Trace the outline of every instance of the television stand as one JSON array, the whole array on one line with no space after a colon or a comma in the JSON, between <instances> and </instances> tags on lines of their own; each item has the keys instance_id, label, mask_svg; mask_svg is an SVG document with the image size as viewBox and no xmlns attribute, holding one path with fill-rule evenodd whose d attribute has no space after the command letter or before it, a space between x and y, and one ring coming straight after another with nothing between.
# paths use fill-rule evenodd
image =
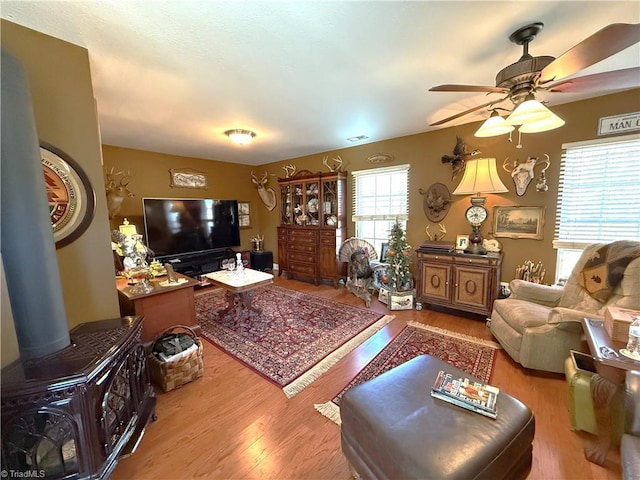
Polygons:
<instances>
[{"instance_id":1,"label":"television stand","mask_svg":"<svg viewBox=\"0 0 640 480\"><path fill-rule=\"evenodd\" d=\"M228 248L220 251L212 251L187 254L173 256L169 256L158 259L161 264L170 263L176 272L196 279L203 274L210 273L221 269L221 264L223 260L232 259L235 261L236 253L233 249Z\"/></svg>"}]
</instances>

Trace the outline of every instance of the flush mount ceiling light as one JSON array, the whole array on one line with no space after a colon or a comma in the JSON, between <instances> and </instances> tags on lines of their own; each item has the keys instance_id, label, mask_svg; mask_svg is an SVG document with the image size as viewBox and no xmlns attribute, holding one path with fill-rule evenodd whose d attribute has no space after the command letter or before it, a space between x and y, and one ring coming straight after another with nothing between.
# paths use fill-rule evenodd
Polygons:
<instances>
[{"instance_id":1,"label":"flush mount ceiling light","mask_svg":"<svg viewBox=\"0 0 640 480\"><path fill-rule=\"evenodd\" d=\"M256 136L256 133L252 131L243 129L232 129L224 132L224 134L228 136L233 142L239 145L244 145L250 143L252 139Z\"/></svg>"},{"instance_id":2,"label":"flush mount ceiling light","mask_svg":"<svg viewBox=\"0 0 640 480\"><path fill-rule=\"evenodd\" d=\"M368 136L364 135L357 135L359 136L355 136L347 138L346 140L350 142L356 142L364 140L369 138Z\"/></svg>"}]
</instances>

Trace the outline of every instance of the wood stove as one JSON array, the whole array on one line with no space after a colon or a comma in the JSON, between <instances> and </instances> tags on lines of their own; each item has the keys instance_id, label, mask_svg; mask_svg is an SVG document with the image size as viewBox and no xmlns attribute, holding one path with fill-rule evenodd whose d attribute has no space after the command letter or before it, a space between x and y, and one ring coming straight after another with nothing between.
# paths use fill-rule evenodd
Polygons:
<instances>
[{"instance_id":1,"label":"wood stove","mask_svg":"<svg viewBox=\"0 0 640 480\"><path fill-rule=\"evenodd\" d=\"M147 367L145 349L140 342L143 317L124 317L81 324L70 331L71 345L53 354L35 359L17 361L2 369L1 409L2 439L1 469L10 477L62 478L71 480L109 477L120 458L133 452L150 420L155 420L155 398Z\"/></svg>"}]
</instances>

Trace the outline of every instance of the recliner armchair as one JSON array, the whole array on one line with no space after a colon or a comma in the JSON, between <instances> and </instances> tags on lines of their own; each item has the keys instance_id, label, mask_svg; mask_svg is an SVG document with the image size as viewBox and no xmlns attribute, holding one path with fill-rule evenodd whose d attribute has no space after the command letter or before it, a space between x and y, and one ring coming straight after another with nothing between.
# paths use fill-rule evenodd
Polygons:
<instances>
[{"instance_id":1,"label":"recliner armchair","mask_svg":"<svg viewBox=\"0 0 640 480\"><path fill-rule=\"evenodd\" d=\"M495 300L489 324L490 331L511 357L526 368L563 373L565 360L570 354L570 350L584 351L582 321L584 317L602 319L607 306L612 305L632 309L640 309L640 258L636 255L640 250L640 242L624 242L635 257L624 267L616 267L624 269L622 280L608 296L605 302L596 299L587 291L592 281L602 282L602 278L587 269L595 259L600 258L604 244L594 244L585 248L564 287L542 285L515 279L510 282L511 295L507 299ZM595 292L600 299L605 298L601 292ZM622 242L615 242L607 245L618 245Z\"/></svg>"}]
</instances>

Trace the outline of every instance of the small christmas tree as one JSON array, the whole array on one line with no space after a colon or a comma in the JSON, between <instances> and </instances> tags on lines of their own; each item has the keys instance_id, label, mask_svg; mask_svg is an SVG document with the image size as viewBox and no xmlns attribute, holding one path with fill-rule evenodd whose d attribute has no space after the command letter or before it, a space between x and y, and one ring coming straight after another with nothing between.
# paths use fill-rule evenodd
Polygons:
<instances>
[{"instance_id":1,"label":"small christmas tree","mask_svg":"<svg viewBox=\"0 0 640 480\"><path fill-rule=\"evenodd\" d=\"M391 292L412 290L413 286L413 281L409 267L411 260L411 246L407 243L404 231L397 220L390 231L389 240L389 246L387 254L388 272L388 285Z\"/></svg>"}]
</instances>

